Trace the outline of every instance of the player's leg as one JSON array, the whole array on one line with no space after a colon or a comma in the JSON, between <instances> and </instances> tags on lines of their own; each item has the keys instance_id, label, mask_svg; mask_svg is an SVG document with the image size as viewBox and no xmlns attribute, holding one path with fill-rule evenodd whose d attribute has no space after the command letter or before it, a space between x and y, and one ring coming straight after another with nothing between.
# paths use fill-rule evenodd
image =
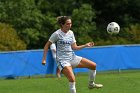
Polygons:
<instances>
[{"instance_id":1,"label":"player's leg","mask_svg":"<svg viewBox=\"0 0 140 93\"><path fill-rule=\"evenodd\" d=\"M67 66L63 68L62 72L66 77L69 81L69 83L70 93L76 93L75 81L75 77L71 66Z\"/></svg>"},{"instance_id":2,"label":"player's leg","mask_svg":"<svg viewBox=\"0 0 140 93\"><path fill-rule=\"evenodd\" d=\"M96 63L85 58L82 58L82 59L78 65L77 67L80 68L89 68L90 69L89 74L89 86L90 90L92 88L100 88L104 85L100 84L95 84L96 70Z\"/></svg>"},{"instance_id":3,"label":"player's leg","mask_svg":"<svg viewBox=\"0 0 140 93\"><path fill-rule=\"evenodd\" d=\"M89 81L92 82L95 80L96 74L96 63L93 62L87 59L83 58L82 58L81 62L78 64L78 68L86 68L90 69L89 74Z\"/></svg>"},{"instance_id":4,"label":"player's leg","mask_svg":"<svg viewBox=\"0 0 140 93\"><path fill-rule=\"evenodd\" d=\"M56 73L57 77L60 78L61 76L61 72L58 68L57 66Z\"/></svg>"}]
</instances>

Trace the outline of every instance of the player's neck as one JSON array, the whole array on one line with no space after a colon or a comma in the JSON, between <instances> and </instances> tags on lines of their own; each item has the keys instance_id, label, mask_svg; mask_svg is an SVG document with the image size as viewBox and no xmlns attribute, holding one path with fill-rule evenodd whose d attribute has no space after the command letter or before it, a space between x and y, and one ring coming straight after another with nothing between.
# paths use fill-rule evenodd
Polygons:
<instances>
[{"instance_id":1,"label":"player's neck","mask_svg":"<svg viewBox=\"0 0 140 93\"><path fill-rule=\"evenodd\" d=\"M68 30L61 28L61 31L65 33L66 33L70 30Z\"/></svg>"}]
</instances>

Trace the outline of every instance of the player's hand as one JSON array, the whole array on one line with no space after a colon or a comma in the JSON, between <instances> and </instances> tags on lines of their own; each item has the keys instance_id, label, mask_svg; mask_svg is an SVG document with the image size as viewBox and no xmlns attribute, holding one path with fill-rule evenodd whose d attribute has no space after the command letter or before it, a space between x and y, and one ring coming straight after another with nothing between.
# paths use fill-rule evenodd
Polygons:
<instances>
[{"instance_id":1,"label":"player's hand","mask_svg":"<svg viewBox=\"0 0 140 93\"><path fill-rule=\"evenodd\" d=\"M94 42L90 42L85 45L88 47L93 47L94 46Z\"/></svg>"},{"instance_id":2,"label":"player's hand","mask_svg":"<svg viewBox=\"0 0 140 93\"><path fill-rule=\"evenodd\" d=\"M46 61L44 59L42 62L42 65L46 65Z\"/></svg>"}]
</instances>

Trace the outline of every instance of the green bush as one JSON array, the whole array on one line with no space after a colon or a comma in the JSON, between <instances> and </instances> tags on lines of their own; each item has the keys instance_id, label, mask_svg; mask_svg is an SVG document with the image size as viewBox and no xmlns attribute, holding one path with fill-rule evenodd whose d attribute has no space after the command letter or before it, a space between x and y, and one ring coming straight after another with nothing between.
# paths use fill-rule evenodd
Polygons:
<instances>
[{"instance_id":1,"label":"green bush","mask_svg":"<svg viewBox=\"0 0 140 93\"><path fill-rule=\"evenodd\" d=\"M0 24L0 51L10 51L21 50L25 50L26 49L26 45L18 36L15 30L16 29L11 28L13 27L7 24L1 23Z\"/></svg>"}]
</instances>

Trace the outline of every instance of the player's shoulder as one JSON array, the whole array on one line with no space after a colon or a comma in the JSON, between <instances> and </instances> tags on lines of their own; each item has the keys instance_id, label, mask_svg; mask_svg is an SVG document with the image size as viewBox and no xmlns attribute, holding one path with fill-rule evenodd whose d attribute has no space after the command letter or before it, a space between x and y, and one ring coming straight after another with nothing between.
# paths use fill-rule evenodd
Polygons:
<instances>
[{"instance_id":1,"label":"player's shoulder","mask_svg":"<svg viewBox=\"0 0 140 93\"><path fill-rule=\"evenodd\" d=\"M60 33L60 29L56 30L53 34L59 34Z\"/></svg>"},{"instance_id":2,"label":"player's shoulder","mask_svg":"<svg viewBox=\"0 0 140 93\"><path fill-rule=\"evenodd\" d=\"M60 33L59 29L52 33L52 36L56 36L54 37L58 36L59 32Z\"/></svg>"},{"instance_id":3,"label":"player's shoulder","mask_svg":"<svg viewBox=\"0 0 140 93\"><path fill-rule=\"evenodd\" d=\"M71 33L73 33L73 31L71 30L68 31Z\"/></svg>"},{"instance_id":4,"label":"player's shoulder","mask_svg":"<svg viewBox=\"0 0 140 93\"><path fill-rule=\"evenodd\" d=\"M68 31L70 32L68 33L73 34L73 31L71 30Z\"/></svg>"}]
</instances>

